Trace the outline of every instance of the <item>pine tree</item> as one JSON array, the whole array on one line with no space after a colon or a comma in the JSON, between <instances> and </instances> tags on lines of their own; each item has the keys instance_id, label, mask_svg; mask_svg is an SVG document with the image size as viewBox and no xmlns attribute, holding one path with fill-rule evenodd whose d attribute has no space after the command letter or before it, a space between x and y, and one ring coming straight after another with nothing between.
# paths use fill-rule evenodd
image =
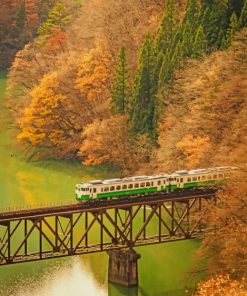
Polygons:
<instances>
[{"instance_id":1,"label":"pine tree","mask_svg":"<svg viewBox=\"0 0 247 296\"><path fill-rule=\"evenodd\" d=\"M199 26L198 30L197 31L195 40L193 46L193 50L192 57L197 58L201 57L206 51L207 47L207 40L203 30L202 26Z\"/></svg>"},{"instance_id":2,"label":"pine tree","mask_svg":"<svg viewBox=\"0 0 247 296\"><path fill-rule=\"evenodd\" d=\"M111 97L111 108L113 113L120 113L122 114L126 112L128 108L129 96L130 95L129 88L129 72L127 62L126 51L125 47L122 47L119 54L118 61L115 74L113 78L112 86L111 91L112 96Z\"/></svg>"},{"instance_id":3,"label":"pine tree","mask_svg":"<svg viewBox=\"0 0 247 296\"><path fill-rule=\"evenodd\" d=\"M244 3L241 13L239 20L239 28L243 28L243 27L247 26L247 0L245 0Z\"/></svg>"},{"instance_id":4,"label":"pine tree","mask_svg":"<svg viewBox=\"0 0 247 296\"><path fill-rule=\"evenodd\" d=\"M54 28L59 28L61 31L65 29L66 25L70 22L71 18L71 15L69 15L67 7L61 3L56 3L56 4L50 11L47 18L46 22L43 23L39 29L38 32L40 35L46 35L50 33Z\"/></svg>"},{"instance_id":5,"label":"pine tree","mask_svg":"<svg viewBox=\"0 0 247 296\"><path fill-rule=\"evenodd\" d=\"M155 142L157 135L156 126L157 118L156 97L157 87L155 81L155 60L154 55L153 44L151 36L147 35L145 39L144 44L142 48L137 71L134 84L133 95L132 108L130 116L130 121L132 129L134 135L141 134L148 134Z\"/></svg>"},{"instance_id":6,"label":"pine tree","mask_svg":"<svg viewBox=\"0 0 247 296\"><path fill-rule=\"evenodd\" d=\"M197 31L196 30L198 26L199 16L199 8L198 1L196 0L189 0L187 6L185 15L183 20L183 24L185 24L188 22L190 23L190 27L191 27L193 31Z\"/></svg>"},{"instance_id":7,"label":"pine tree","mask_svg":"<svg viewBox=\"0 0 247 296\"><path fill-rule=\"evenodd\" d=\"M230 21L230 25L227 31L226 38L227 46L230 46L232 42L234 35L238 28L238 20L236 15L235 12L234 12L231 17Z\"/></svg>"},{"instance_id":8,"label":"pine tree","mask_svg":"<svg viewBox=\"0 0 247 296\"><path fill-rule=\"evenodd\" d=\"M168 0L166 8L157 34L156 41L156 47L158 51L163 51L164 54L168 48L169 48L171 44L177 28L179 21L178 16L178 12L176 0Z\"/></svg>"},{"instance_id":9,"label":"pine tree","mask_svg":"<svg viewBox=\"0 0 247 296\"><path fill-rule=\"evenodd\" d=\"M200 17L200 21L208 41L208 46L215 49L219 49L221 47L222 41L227 30L229 22L229 15L231 8L229 0L220 0L222 1L214 0L203 0L201 10Z\"/></svg>"},{"instance_id":10,"label":"pine tree","mask_svg":"<svg viewBox=\"0 0 247 296\"><path fill-rule=\"evenodd\" d=\"M164 87L164 85L168 83L172 78L173 66L174 60L173 62L171 56L170 58L170 53L167 51L165 55L165 57L162 64L159 75L159 87Z\"/></svg>"},{"instance_id":11,"label":"pine tree","mask_svg":"<svg viewBox=\"0 0 247 296\"><path fill-rule=\"evenodd\" d=\"M182 27L182 37L183 35L182 48L183 56L186 57L191 57L191 56L193 52L193 46L196 36L198 26L199 18L199 8L198 4L196 0L189 0L187 6L185 16L183 20Z\"/></svg>"}]
</instances>

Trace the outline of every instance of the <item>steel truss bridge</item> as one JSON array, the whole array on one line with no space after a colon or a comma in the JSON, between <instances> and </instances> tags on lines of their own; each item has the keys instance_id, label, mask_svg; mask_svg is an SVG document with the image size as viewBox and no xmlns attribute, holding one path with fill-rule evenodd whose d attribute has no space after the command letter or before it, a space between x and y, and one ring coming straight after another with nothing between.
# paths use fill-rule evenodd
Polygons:
<instances>
[{"instance_id":1,"label":"steel truss bridge","mask_svg":"<svg viewBox=\"0 0 247 296\"><path fill-rule=\"evenodd\" d=\"M19 211L0 212L0 266L14 263L76 255L127 248L131 249L133 247L202 237L204 232L211 231L202 222L202 216L210 199L214 197L215 189L198 190L168 193L160 193L117 199L96 201L60 206L39 208Z\"/></svg>"}]
</instances>

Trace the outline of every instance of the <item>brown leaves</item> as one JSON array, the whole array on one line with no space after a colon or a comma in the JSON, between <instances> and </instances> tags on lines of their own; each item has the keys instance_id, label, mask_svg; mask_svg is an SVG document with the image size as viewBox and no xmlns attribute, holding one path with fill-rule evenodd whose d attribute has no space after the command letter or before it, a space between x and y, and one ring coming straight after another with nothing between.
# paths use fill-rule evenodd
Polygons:
<instances>
[{"instance_id":1,"label":"brown leaves","mask_svg":"<svg viewBox=\"0 0 247 296\"><path fill-rule=\"evenodd\" d=\"M194 296L223 296L221 295L230 296L246 296L247 294L246 285L245 287L243 281L245 280L239 281L230 279L229 275L225 274L220 274L222 275L217 275L216 277L209 280L200 282L197 290L194 294Z\"/></svg>"}]
</instances>

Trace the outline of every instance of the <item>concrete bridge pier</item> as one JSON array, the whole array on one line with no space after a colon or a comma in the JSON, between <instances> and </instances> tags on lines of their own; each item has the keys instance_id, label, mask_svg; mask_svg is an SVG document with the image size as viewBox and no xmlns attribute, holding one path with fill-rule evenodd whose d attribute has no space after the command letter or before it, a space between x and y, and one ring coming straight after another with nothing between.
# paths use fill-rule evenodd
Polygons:
<instances>
[{"instance_id":1,"label":"concrete bridge pier","mask_svg":"<svg viewBox=\"0 0 247 296\"><path fill-rule=\"evenodd\" d=\"M118 250L114 250L110 251L107 252L109 256L108 277L108 282L115 284L118 284L124 286L130 287L131 286L138 286L138 260L141 256L132 249L122 249Z\"/></svg>"}]
</instances>

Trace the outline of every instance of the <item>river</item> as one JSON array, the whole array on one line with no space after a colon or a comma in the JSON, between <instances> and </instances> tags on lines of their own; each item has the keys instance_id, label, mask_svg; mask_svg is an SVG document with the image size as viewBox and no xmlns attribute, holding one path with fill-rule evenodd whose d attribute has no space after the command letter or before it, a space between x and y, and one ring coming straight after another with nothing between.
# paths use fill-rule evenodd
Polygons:
<instances>
[{"instance_id":1,"label":"river","mask_svg":"<svg viewBox=\"0 0 247 296\"><path fill-rule=\"evenodd\" d=\"M161 295L173 296L190 295L184 291L193 289L200 276L191 272L192 267L196 267L192 257L200 244L197 240L190 241L176 242L136 248L137 252L141 254L141 258L138 263L139 273L139 287L129 289L107 283L107 275L108 256L104 253L78 256L44 261L40 261L0 267L0 296L85 296L94 296L109 295L113 296L128 295L138 296ZM108 178L118 176L118 171L105 167L84 167L77 163L60 161L44 161L28 162L18 152L13 132L9 130L5 119L10 117L3 105L5 99L6 83L6 73L0 73L0 191L0 209L15 208L35 204L43 204L53 202L70 200L74 199L74 185L81 180Z\"/></svg>"}]
</instances>

